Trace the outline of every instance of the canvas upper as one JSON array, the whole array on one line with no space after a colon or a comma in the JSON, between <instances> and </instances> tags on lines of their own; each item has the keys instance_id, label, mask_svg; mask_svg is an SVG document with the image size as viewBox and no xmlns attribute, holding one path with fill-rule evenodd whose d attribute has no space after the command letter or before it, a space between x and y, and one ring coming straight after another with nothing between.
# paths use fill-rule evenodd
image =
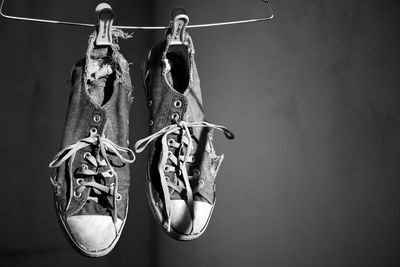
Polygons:
<instances>
[{"instance_id":1,"label":"canvas upper","mask_svg":"<svg viewBox=\"0 0 400 267\"><path fill-rule=\"evenodd\" d=\"M166 39L151 49L144 61L142 71L150 114L150 136L138 141L135 146L136 152L141 152L149 145L147 180L148 184L148 195L150 207L157 221L170 236L180 240L190 240L198 237L204 232L211 216L215 202L215 179L224 156L216 154L213 145L213 130L216 129L224 132L228 138L233 138L233 134L224 127L209 123L204 120L204 114L199 77L194 59L195 53L191 37L186 33L184 45L170 45L171 36L167 35Z\"/></svg>"},{"instance_id":2,"label":"canvas upper","mask_svg":"<svg viewBox=\"0 0 400 267\"><path fill-rule=\"evenodd\" d=\"M86 57L77 63L72 70L70 86L71 91L61 148L50 164L56 171L55 177L51 179L54 187L56 209L63 229L74 246L81 253L87 256L95 257L104 255L111 251L119 238L127 216L129 200L130 173L129 166L135 159L132 151L128 148L129 142L129 112L132 101L132 88L128 64L119 51L116 41L118 37L128 37L120 31L113 30L113 44L109 47L97 47L94 43L96 32L90 35Z\"/></svg>"}]
</instances>

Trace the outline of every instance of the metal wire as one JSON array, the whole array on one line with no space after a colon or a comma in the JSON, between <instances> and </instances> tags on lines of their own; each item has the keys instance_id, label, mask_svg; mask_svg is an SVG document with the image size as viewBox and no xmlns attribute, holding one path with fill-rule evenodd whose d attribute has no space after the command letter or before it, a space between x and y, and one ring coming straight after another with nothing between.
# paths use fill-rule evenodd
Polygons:
<instances>
[{"instance_id":1,"label":"metal wire","mask_svg":"<svg viewBox=\"0 0 400 267\"><path fill-rule=\"evenodd\" d=\"M189 25L185 28L200 28L221 26L250 23L259 22L270 20L274 17L273 11L271 6L269 2L265 0L261 0L267 5L269 16L262 18L251 19L234 21L226 22L213 23L192 25ZM18 20L35 22L56 24L74 26L95 27L95 24L80 23L74 22L61 21L42 19L23 17L9 15L3 14L3 7L5 0L2 0L0 7L0 15L5 18L10 19ZM123 29L146 30L164 30L169 28L169 26L121 26L113 25L113 28Z\"/></svg>"}]
</instances>

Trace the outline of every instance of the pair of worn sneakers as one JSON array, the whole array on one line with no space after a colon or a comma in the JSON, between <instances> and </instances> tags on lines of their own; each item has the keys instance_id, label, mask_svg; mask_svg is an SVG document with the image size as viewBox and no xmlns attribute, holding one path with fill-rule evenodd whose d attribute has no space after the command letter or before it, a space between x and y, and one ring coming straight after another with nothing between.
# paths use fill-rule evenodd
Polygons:
<instances>
[{"instance_id":1,"label":"pair of worn sneakers","mask_svg":"<svg viewBox=\"0 0 400 267\"><path fill-rule=\"evenodd\" d=\"M135 161L135 153L129 147L129 113L133 98L128 64L119 51L117 39L129 37L120 30L112 29L113 40L111 46L95 46L96 31L90 36L86 56L74 66L71 76L71 93L61 148L49 166L57 169L55 175L51 180L55 195L55 205L59 220L68 238L79 252L86 256L95 257L104 255L111 251L119 239L127 217L129 202L130 173L129 164ZM142 70L144 86L150 112L150 135L134 144L137 154L149 147L147 171L147 191L149 206L156 220L171 237L180 240L193 240L204 232L212 214L215 202L215 179L224 156L216 156L212 143L214 130L219 130L225 133L226 137L232 139L234 135L224 127L205 122L199 79L194 59L195 53L191 37L185 32L184 43L178 45L172 44L171 34L167 34L165 40L153 47L143 61Z\"/></svg>"}]
</instances>

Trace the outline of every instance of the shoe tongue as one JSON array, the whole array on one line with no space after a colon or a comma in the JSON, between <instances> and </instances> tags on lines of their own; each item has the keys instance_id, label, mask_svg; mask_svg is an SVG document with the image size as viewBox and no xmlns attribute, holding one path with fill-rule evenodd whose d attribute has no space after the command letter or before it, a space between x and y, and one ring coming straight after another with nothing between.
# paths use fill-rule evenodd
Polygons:
<instances>
[{"instance_id":1,"label":"shoe tongue","mask_svg":"<svg viewBox=\"0 0 400 267\"><path fill-rule=\"evenodd\" d=\"M109 55L109 52L108 47L97 47L93 49L92 50L90 53L91 58L95 59L99 59L110 56Z\"/></svg>"},{"instance_id":2,"label":"shoe tongue","mask_svg":"<svg viewBox=\"0 0 400 267\"><path fill-rule=\"evenodd\" d=\"M108 209L101 205L97 202L93 200L88 199L82 208L77 214L78 215L106 215L111 216L111 214Z\"/></svg>"},{"instance_id":3,"label":"shoe tongue","mask_svg":"<svg viewBox=\"0 0 400 267\"><path fill-rule=\"evenodd\" d=\"M185 200L182 196L175 191L171 189L170 190L170 199L173 200ZM212 202L198 193L196 193L193 197L194 200L196 201L205 202L211 204L212 204Z\"/></svg>"},{"instance_id":4,"label":"shoe tongue","mask_svg":"<svg viewBox=\"0 0 400 267\"><path fill-rule=\"evenodd\" d=\"M175 191L176 190L170 189L170 196L171 200L179 200L183 199L180 194Z\"/></svg>"},{"instance_id":5,"label":"shoe tongue","mask_svg":"<svg viewBox=\"0 0 400 267\"><path fill-rule=\"evenodd\" d=\"M207 203L212 204L212 202L211 202L199 194L195 194L194 199L196 201L206 202Z\"/></svg>"},{"instance_id":6,"label":"shoe tongue","mask_svg":"<svg viewBox=\"0 0 400 267\"><path fill-rule=\"evenodd\" d=\"M208 196L203 196L201 193L201 192L196 192L193 197L194 200L197 201L205 202L210 204L214 203L212 202L213 200L206 197ZM185 200L185 197L183 193L183 196L173 189L171 187L169 190L171 200ZM204 192L202 193L206 193L206 195L212 195L211 192ZM208 190L203 188L204 189L200 191ZM192 187L193 189L193 186Z\"/></svg>"}]
</instances>

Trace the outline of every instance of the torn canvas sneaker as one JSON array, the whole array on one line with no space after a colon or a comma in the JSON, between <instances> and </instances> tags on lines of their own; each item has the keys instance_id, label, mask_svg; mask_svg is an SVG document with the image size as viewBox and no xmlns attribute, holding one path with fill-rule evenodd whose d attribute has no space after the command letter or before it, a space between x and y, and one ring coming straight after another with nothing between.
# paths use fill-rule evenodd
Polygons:
<instances>
[{"instance_id":1,"label":"torn canvas sneaker","mask_svg":"<svg viewBox=\"0 0 400 267\"><path fill-rule=\"evenodd\" d=\"M135 158L134 153L128 148L129 142L129 112L132 101L132 88L129 73L128 63L120 53L116 41L118 37L129 37L121 31L113 30L113 45L96 47L94 43L96 32L90 36L86 58L78 62L73 68L71 80L71 92L61 149L50 163L50 167L56 168L55 177L51 179L54 187L56 210L62 226L69 239L77 250L86 256L95 257L104 255L111 251L119 239L127 217L129 198L130 175L129 164L133 162Z\"/></svg>"},{"instance_id":2,"label":"torn canvas sneaker","mask_svg":"<svg viewBox=\"0 0 400 267\"><path fill-rule=\"evenodd\" d=\"M186 33L184 44L171 45L171 37L169 33L166 39L151 49L144 61L142 72L150 113L150 136L138 141L135 145L136 152L141 152L149 145L147 180L147 192L150 207L157 221L170 236L179 240L191 240L200 236L205 230L212 214L215 203L215 181L217 173L223 159L223 155L217 156L213 146L213 130L219 130L224 132L227 138L232 139L234 135L224 127L206 122L204 116L199 78L194 60L194 50L191 38Z\"/></svg>"}]
</instances>

